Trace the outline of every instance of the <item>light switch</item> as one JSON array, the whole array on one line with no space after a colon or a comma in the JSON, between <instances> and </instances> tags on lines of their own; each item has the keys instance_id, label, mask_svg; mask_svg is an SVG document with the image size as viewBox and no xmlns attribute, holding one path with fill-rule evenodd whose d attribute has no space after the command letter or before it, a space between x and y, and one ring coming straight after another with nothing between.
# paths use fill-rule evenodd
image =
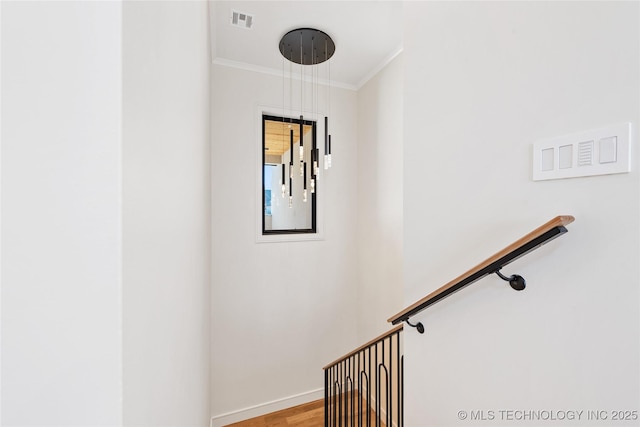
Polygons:
<instances>
[{"instance_id":1,"label":"light switch","mask_svg":"<svg viewBox=\"0 0 640 427\"><path fill-rule=\"evenodd\" d=\"M559 168L564 169L571 168L573 164L573 145L565 145L559 147Z\"/></svg>"},{"instance_id":2,"label":"light switch","mask_svg":"<svg viewBox=\"0 0 640 427\"><path fill-rule=\"evenodd\" d=\"M601 164L608 163L615 163L617 160L617 139L616 135L611 137L603 138L599 140L599 161Z\"/></svg>"},{"instance_id":3,"label":"light switch","mask_svg":"<svg viewBox=\"0 0 640 427\"><path fill-rule=\"evenodd\" d=\"M532 174L532 180L537 181L600 175L604 175L631 172L631 162L632 124L627 122L570 134L541 139L533 143Z\"/></svg>"},{"instance_id":4,"label":"light switch","mask_svg":"<svg viewBox=\"0 0 640 427\"><path fill-rule=\"evenodd\" d=\"M547 149L543 149L542 151L541 164L541 170L544 171L552 171L554 168L554 150L553 148L549 148Z\"/></svg>"}]
</instances>

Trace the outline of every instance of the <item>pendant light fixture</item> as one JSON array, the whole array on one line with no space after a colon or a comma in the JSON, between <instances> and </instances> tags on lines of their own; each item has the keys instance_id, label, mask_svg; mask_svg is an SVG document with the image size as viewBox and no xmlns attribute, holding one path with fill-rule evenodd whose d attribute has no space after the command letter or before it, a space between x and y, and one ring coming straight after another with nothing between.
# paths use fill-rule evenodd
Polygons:
<instances>
[{"instance_id":1,"label":"pendant light fixture","mask_svg":"<svg viewBox=\"0 0 640 427\"><path fill-rule=\"evenodd\" d=\"M285 198L286 189L285 178L285 166L284 161L281 166L282 167L281 176L281 194L282 198Z\"/></svg>"},{"instance_id":2,"label":"pendant light fixture","mask_svg":"<svg viewBox=\"0 0 640 427\"><path fill-rule=\"evenodd\" d=\"M304 162L303 171L303 202L307 202L307 195L308 197L307 188L307 162Z\"/></svg>"},{"instance_id":3,"label":"pendant light fixture","mask_svg":"<svg viewBox=\"0 0 640 427\"><path fill-rule=\"evenodd\" d=\"M331 137L328 130L328 116L330 112L330 104L331 82L329 60L335 52L335 44L329 35L320 30L311 28L299 28L288 32L280 39L279 49L284 59L290 62L290 87L289 92L291 101L291 81L292 77L291 64L300 64L300 78L299 151L299 171L303 181L302 190L303 200L307 201L307 179L309 179L310 192L315 195L319 173L320 153L314 144L304 144L304 119L305 101L304 97L305 89L305 67L311 67L311 82L312 88L311 111L315 112L319 90L318 73L319 64L326 63L327 77L327 90L325 110L328 114L324 118L325 131L324 164L324 169L331 168ZM293 206L293 193L292 188L294 164L293 157L294 143L293 130L290 130L290 148L289 205ZM283 112L284 110L284 64L283 66ZM309 155L305 157L305 149L309 145ZM290 101L290 111L294 109ZM307 174L307 163L310 169Z\"/></svg>"},{"instance_id":4,"label":"pendant light fixture","mask_svg":"<svg viewBox=\"0 0 640 427\"><path fill-rule=\"evenodd\" d=\"M294 132L292 128L290 131L290 164L289 187L289 208L293 208L293 194L292 189L293 185L293 156L294 140L294 136L293 138Z\"/></svg>"}]
</instances>

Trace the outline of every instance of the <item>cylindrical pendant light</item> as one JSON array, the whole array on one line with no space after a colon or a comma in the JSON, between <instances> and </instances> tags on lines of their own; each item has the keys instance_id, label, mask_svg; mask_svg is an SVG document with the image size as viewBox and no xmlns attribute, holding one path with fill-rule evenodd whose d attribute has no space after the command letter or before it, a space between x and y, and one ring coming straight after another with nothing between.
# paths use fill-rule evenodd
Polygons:
<instances>
[{"instance_id":1,"label":"cylindrical pendant light","mask_svg":"<svg viewBox=\"0 0 640 427\"><path fill-rule=\"evenodd\" d=\"M281 193L283 199L285 196L286 189L285 178L285 167L284 160L281 166L282 166L281 187Z\"/></svg>"},{"instance_id":2,"label":"cylindrical pendant light","mask_svg":"<svg viewBox=\"0 0 640 427\"><path fill-rule=\"evenodd\" d=\"M316 157L317 149L312 148L311 153L311 160L310 181L311 193L314 194L315 192L315 181L317 170L317 164Z\"/></svg>"},{"instance_id":3,"label":"cylindrical pendant light","mask_svg":"<svg viewBox=\"0 0 640 427\"><path fill-rule=\"evenodd\" d=\"M304 127L303 122L304 124L304 119L302 115L300 117L299 131L300 135L299 144L299 149L300 171L300 176L303 176L303 170L304 152L303 143Z\"/></svg>"},{"instance_id":4,"label":"cylindrical pendant light","mask_svg":"<svg viewBox=\"0 0 640 427\"><path fill-rule=\"evenodd\" d=\"M293 155L294 141L293 143L294 133L292 128L290 131L290 164L289 185L289 207L291 208L293 205L292 189L293 175Z\"/></svg>"},{"instance_id":5,"label":"cylindrical pendant light","mask_svg":"<svg viewBox=\"0 0 640 427\"><path fill-rule=\"evenodd\" d=\"M324 117L325 129L325 139L324 154L325 152L324 159L324 170L328 169L329 165L328 164L329 142L328 125L328 117L326 116Z\"/></svg>"},{"instance_id":6,"label":"cylindrical pendant light","mask_svg":"<svg viewBox=\"0 0 640 427\"><path fill-rule=\"evenodd\" d=\"M301 163L304 159L304 151L303 130L303 115L300 115L300 128L299 133L300 131L299 150L299 159Z\"/></svg>"},{"instance_id":7,"label":"cylindrical pendant light","mask_svg":"<svg viewBox=\"0 0 640 427\"><path fill-rule=\"evenodd\" d=\"M294 177L293 176L293 160L294 154L293 156L294 142L294 132L292 128L290 131L290 178Z\"/></svg>"},{"instance_id":8,"label":"cylindrical pendant light","mask_svg":"<svg viewBox=\"0 0 640 427\"><path fill-rule=\"evenodd\" d=\"M306 202L307 202L307 162L304 162L303 165L303 201Z\"/></svg>"}]
</instances>

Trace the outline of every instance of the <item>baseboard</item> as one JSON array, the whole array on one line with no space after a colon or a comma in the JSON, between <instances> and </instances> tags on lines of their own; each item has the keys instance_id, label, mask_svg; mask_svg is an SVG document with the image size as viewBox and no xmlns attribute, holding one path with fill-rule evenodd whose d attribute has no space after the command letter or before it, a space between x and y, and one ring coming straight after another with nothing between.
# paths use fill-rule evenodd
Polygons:
<instances>
[{"instance_id":1,"label":"baseboard","mask_svg":"<svg viewBox=\"0 0 640 427\"><path fill-rule=\"evenodd\" d=\"M234 423L288 408L324 398L324 389L319 389L310 391L291 396L257 405L219 415L213 416L210 423L210 427L222 427Z\"/></svg>"}]
</instances>

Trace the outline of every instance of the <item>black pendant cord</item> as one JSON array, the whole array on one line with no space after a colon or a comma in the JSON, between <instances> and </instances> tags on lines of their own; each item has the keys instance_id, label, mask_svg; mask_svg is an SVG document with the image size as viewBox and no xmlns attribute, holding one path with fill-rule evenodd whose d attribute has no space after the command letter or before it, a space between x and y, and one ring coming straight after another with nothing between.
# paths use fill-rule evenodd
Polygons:
<instances>
[{"instance_id":1,"label":"black pendant cord","mask_svg":"<svg viewBox=\"0 0 640 427\"><path fill-rule=\"evenodd\" d=\"M407 319L405 319L405 322L410 326L417 329L417 331L421 334L425 333L424 332L424 325L420 322L413 324Z\"/></svg>"},{"instance_id":2,"label":"black pendant cord","mask_svg":"<svg viewBox=\"0 0 640 427\"><path fill-rule=\"evenodd\" d=\"M525 289L526 285L526 281L522 276L518 275L512 275L508 277L502 274L498 268L494 273L498 275L502 280L508 281L511 287L515 290L520 291Z\"/></svg>"}]
</instances>

